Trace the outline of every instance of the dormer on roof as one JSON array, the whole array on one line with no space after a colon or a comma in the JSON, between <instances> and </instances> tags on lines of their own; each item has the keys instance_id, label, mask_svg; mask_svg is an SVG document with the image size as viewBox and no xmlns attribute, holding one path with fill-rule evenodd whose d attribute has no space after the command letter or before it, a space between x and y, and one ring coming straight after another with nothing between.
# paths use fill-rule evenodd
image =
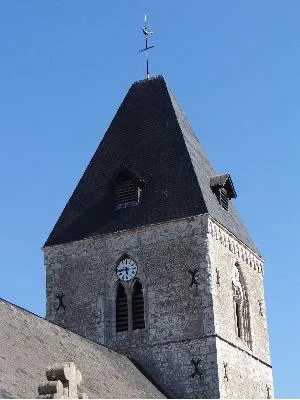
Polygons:
<instances>
[{"instance_id":1,"label":"dormer on roof","mask_svg":"<svg viewBox=\"0 0 300 400\"><path fill-rule=\"evenodd\" d=\"M116 207L116 210L138 205L140 198L142 190L145 185L144 181L134 172L129 169L124 165L119 172L113 183L113 190Z\"/></svg>"},{"instance_id":2,"label":"dormer on roof","mask_svg":"<svg viewBox=\"0 0 300 400\"><path fill-rule=\"evenodd\" d=\"M225 175L220 175L211 177L210 180L210 185L212 190L218 198L219 202L224 209L228 211L228 201L233 198L236 198L237 196L232 180L229 174L223 174Z\"/></svg>"},{"instance_id":3,"label":"dormer on roof","mask_svg":"<svg viewBox=\"0 0 300 400\"><path fill-rule=\"evenodd\" d=\"M229 199L236 198L237 196L232 180L229 174L223 174L225 175L220 175L211 177L210 180L210 185L213 191L214 192L222 188L226 190Z\"/></svg>"}]
</instances>

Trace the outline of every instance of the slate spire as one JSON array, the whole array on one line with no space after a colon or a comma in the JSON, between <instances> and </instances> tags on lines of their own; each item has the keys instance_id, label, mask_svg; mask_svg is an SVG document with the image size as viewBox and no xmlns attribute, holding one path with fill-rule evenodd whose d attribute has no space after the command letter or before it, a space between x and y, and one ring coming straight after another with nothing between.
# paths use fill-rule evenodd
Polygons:
<instances>
[{"instance_id":1,"label":"slate spire","mask_svg":"<svg viewBox=\"0 0 300 400\"><path fill-rule=\"evenodd\" d=\"M233 205L229 202L228 211L222 207L211 186L211 178L217 175L210 164L198 140L162 76L135 82L129 90L71 197L63 211L45 244L47 246L74 241L93 235L109 233L201 214L208 213L243 242L258 253L256 248ZM116 207L114 192L116 179L124 169L122 175L135 177L131 182L137 182L137 190L140 190L137 203L128 207ZM226 182L232 182L229 176ZM216 182L222 182L221 178Z\"/></svg>"}]
</instances>

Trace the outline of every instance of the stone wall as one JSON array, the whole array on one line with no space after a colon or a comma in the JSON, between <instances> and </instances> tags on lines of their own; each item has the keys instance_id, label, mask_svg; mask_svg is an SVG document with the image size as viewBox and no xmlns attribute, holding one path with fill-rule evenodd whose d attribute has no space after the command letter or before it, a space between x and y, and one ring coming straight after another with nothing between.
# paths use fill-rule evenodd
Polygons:
<instances>
[{"instance_id":1,"label":"stone wall","mask_svg":"<svg viewBox=\"0 0 300 400\"><path fill-rule=\"evenodd\" d=\"M168 398L219 398L218 370L215 337L211 336L201 338L178 341L172 341L145 346L137 346L129 348L117 349L120 352L129 356L142 365L142 371L146 376L150 375L155 384L159 384L158 389L162 391Z\"/></svg>"},{"instance_id":2,"label":"stone wall","mask_svg":"<svg viewBox=\"0 0 300 400\"><path fill-rule=\"evenodd\" d=\"M263 277L262 260L207 215L203 215L86 239L75 242L45 248L45 262L47 274L47 319L97 342L117 350L137 361L166 394L176 397L236 397L244 397L251 393L251 397L266 397L266 385L272 385L271 369L267 366L270 362L265 308L263 292ZM117 283L116 268L118 260L125 254L132 258L138 265L137 279L142 283L145 303L145 329L135 330L131 332L116 332L115 300ZM249 295L251 319L251 349L237 337L233 323L232 288L231 278L232 267L238 261ZM236 368L237 354L241 354L242 362L246 356L261 376L257 389L250 390L256 377L249 378L247 387L235 378L229 384L222 379L222 366L224 361ZM244 380L249 371L241 371ZM226 345L218 337L227 339ZM59 295L63 303L59 306Z\"/></svg>"},{"instance_id":3,"label":"stone wall","mask_svg":"<svg viewBox=\"0 0 300 400\"><path fill-rule=\"evenodd\" d=\"M220 387L220 397L229 399L236 398L244 398L248 399L263 398L273 398L274 394L273 389L272 370L268 364L264 364L261 360L256 358L254 354L241 350L241 348L235 347L230 343L226 343L225 341L218 338L217 343L218 362Z\"/></svg>"},{"instance_id":4,"label":"stone wall","mask_svg":"<svg viewBox=\"0 0 300 400\"><path fill-rule=\"evenodd\" d=\"M214 331L210 275L207 265L207 216L199 216L158 225L83 240L72 243L45 248L45 261L47 272L47 319L91 339L139 359L143 363L151 361L150 371L162 380L163 389L180 396L198 397L205 394L205 398L218 395L217 371L215 362L214 380L211 376L211 358L217 359L214 344L205 345L207 339ZM117 280L115 270L117 262L125 254L134 259L138 266L138 278L144 287L145 311L145 329L116 333L115 324L115 303ZM200 377L198 373L191 379L194 369L193 359L196 363L201 358L201 368L205 382L198 382ZM63 295L63 306L58 309L59 303L58 295ZM195 346L191 344L195 339L199 340ZM194 283L192 284L192 273L194 273ZM199 341L200 336L205 339Z\"/></svg>"},{"instance_id":5,"label":"stone wall","mask_svg":"<svg viewBox=\"0 0 300 400\"><path fill-rule=\"evenodd\" d=\"M273 391L272 374L266 313L266 307L264 298L263 275L263 260L210 217L208 227L209 258L210 268L212 272L212 289L214 302L215 332L220 339L217 340L218 360L220 371L220 377L224 376L224 364L228 365L229 374L228 379L220 379L220 388L221 396L225 398L239 397L252 398L267 398L267 385L270 389L268 394L272 397ZM233 300L232 273L234 265L237 265L247 292L250 318L250 332L251 342L250 346L238 337L235 327Z\"/></svg>"}]
</instances>

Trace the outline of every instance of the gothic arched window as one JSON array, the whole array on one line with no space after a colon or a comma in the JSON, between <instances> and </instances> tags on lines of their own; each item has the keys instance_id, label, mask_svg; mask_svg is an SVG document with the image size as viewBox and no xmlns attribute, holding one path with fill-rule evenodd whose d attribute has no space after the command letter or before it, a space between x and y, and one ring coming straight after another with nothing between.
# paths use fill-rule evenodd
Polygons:
<instances>
[{"instance_id":1,"label":"gothic arched window","mask_svg":"<svg viewBox=\"0 0 300 400\"><path fill-rule=\"evenodd\" d=\"M249 305L248 298L245 286L242 277L238 268L238 264L237 262L233 268L232 275L233 304L234 308L234 318L235 328L237 336L247 344L247 346L251 348L251 343L250 320Z\"/></svg>"},{"instance_id":2,"label":"gothic arched window","mask_svg":"<svg viewBox=\"0 0 300 400\"><path fill-rule=\"evenodd\" d=\"M128 311L127 298L125 290L123 285L119 283L117 288L116 305L116 330L117 332L126 331L128 330Z\"/></svg>"},{"instance_id":3,"label":"gothic arched window","mask_svg":"<svg viewBox=\"0 0 300 400\"><path fill-rule=\"evenodd\" d=\"M134 284L133 288L132 299L132 322L133 330L137 329L141 329L145 328L144 311L144 302L143 291L141 283L137 280Z\"/></svg>"},{"instance_id":4,"label":"gothic arched window","mask_svg":"<svg viewBox=\"0 0 300 400\"><path fill-rule=\"evenodd\" d=\"M130 283L126 283L126 292L124 286L120 283L118 283L116 294L116 301L115 305L116 309L116 332L131 331L145 328L144 305L144 300L143 289L142 284L137 280L135 280Z\"/></svg>"}]
</instances>

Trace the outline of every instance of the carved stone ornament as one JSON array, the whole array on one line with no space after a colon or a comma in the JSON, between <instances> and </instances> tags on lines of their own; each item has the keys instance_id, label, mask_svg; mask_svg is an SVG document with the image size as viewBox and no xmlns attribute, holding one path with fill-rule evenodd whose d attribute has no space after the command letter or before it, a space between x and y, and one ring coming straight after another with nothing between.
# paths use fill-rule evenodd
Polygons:
<instances>
[{"instance_id":1,"label":"carved stone ornament","mask_svg":"<svg viewBox=\"0 0 300 400\"><path fill-rule=\"evenodd\" d=\"M232 270L232 282L234 286L239 288L240 286L241 288L240 275L239 271L238 269L236 265L235 264Z\"/></svg>"},{"instance_id":2,"label":"carved stone ornament","mask_svg":"<svg viewBox=\"0 0 300 400\"><path fill-rule=\"evenodd\" d=\"M70 363L59 364L48 367L46 371L46 377L48 381L43 383L39 385L38 390L39 395L38 398L43 399L83 399L87 398L85 394L81 391L80 386L82 379L82 375L73 362L68 362Z\"/></svg>"},{"instance_id":3,"label":"carved stone ornament","mask_svg":"<svg viewBox=\"0 0 300 400\"><path fill-rule=\"evenodd\" d=\"M263 275L263 267L262 260L258 258L256 254L242 243L234 238L231 234L222 229L215 223L209 220L208 227L208 232L215 240L220 242L223 246L228 248L239 260L244 262L255 270Z\"/></svg>"}]
</instances>

